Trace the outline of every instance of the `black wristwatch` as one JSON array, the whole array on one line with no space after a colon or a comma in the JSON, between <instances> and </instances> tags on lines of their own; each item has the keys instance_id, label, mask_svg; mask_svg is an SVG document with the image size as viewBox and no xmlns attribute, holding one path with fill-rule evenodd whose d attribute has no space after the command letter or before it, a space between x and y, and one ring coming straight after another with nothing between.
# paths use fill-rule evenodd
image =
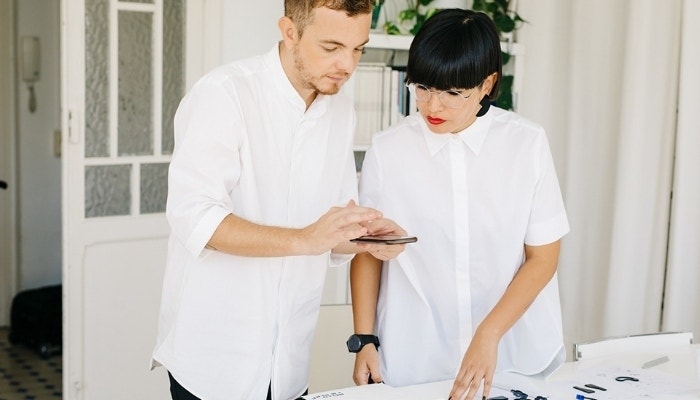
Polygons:
<instances>
[{"instance_id":1,"label":"black wristwatch","mask_svg":"<svg viewBox=\"0 0 700 400\"><path fill-rule=\"evenodd\" d=\"M377 336L369 334L354 334L349 337L346 343L349 352L356 353L360 351L365 345L370 344L374 344L377 349L380 345L379 340Z\"/></svg>"}]
</instances>

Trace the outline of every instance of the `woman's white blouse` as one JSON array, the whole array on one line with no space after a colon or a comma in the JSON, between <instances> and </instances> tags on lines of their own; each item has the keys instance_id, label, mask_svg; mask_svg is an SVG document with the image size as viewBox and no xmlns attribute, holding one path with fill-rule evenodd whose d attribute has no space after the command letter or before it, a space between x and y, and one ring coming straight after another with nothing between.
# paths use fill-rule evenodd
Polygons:
<instances>
[{"instance_id":1,"label":"woman's white blouse","mask_svg":"<svg viewBox=\"0 0 700 400\"><path fill-rule=\"evenodd\" d=\"M183 99L175 117L175 150L170 165L167 216L172 230L163 287L158 339L153 356L154 364L163 364L183 386L198 397L209 400L264 399L271 380L273 399L297 398L307 387L309 356L329 255L267 258L240 257L205 249L205 245L223 218L230 213L259 224L289 227L303 227L315 221L332 206L345 205L349 199L357 199L357 183L352 146L355 118L351 99L342 95L319 96L308 110L284 74L276 45L268 54L221 67L203 77Z\"/></svg>"},{"instance_id":2,"label":"woman's white blouse","mask_svg":"<svg viewBox=\"0 0 700 400\"><path fill-rule=\"evenodd\" d=\"M377 312L376 330L379 337L383 380L390 385L399 386L454 378L475 329L501 297L524 260L524 245L544 245L556 241L568 232L569 227L546 135L541 127L513 113L493 107L488 113L459 134L433 134L419 115L410 116L397 125L375 136L365 158L360 179L360 201L362 205L378 208L419 239L395 259L384 263ZM499 346L497 370L533 374L549 371L562 363L565 357L556 274L522 317L503 337Z\"/></svg>"}]
</instances>

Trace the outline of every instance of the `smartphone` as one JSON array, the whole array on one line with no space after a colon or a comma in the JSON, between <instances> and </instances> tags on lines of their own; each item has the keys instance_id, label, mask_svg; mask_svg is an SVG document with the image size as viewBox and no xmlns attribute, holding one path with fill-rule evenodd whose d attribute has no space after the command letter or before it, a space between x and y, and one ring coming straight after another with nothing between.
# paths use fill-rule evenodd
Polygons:
<instances>
[{"instance_id":1,"label":"smartphone","mask_svg":"<svg viewBox=\"0 0 700 400\"><path fill-rule=\"evenodd\" d=\"M351 240L351 242L365 243L382 244L388 244L386 245L397 244L412 243L417 241L417 237L413 236L389 235L376 235L374 236L364 236L356 238Z\"/></svg>"}]
</instances>

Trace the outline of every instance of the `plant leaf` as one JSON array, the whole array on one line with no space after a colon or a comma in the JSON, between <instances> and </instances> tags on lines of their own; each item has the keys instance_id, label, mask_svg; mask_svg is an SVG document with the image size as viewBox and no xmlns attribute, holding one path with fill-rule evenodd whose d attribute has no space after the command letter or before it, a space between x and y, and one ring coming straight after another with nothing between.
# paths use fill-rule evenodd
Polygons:
<instances>
[{"instance_id":1,"label":"plant leaf","mask_svg":"<svg viewBox=\"0 0 700 400\"><path fill-rule=\"evenodd\" d=\"M506 65L510 60L511 56L509 53L505 52L502 51L501 53L502 65Z\"/></svg>"},{"instance_id":2,"label":"plant leaf","mask_svg":"<svg viewBox=\"0 0 700 400\"><path fill-rule=\"evenodd\" d=\"M406 9L399 12L398 17L399 21L405 21L413 19L418 15L418 11L414 9Z\"/></svg>"},{"instance_id":3,"label":"plant leaf","mask_svg":"<svg viewBox=\"0 0 700 400\"><path fill-rule=\"evenodd\" d=\"M385 33L389 35L397 35L401 34L399 29L394 23L390 22L386 22L383 27Z\"/></svg>"},{"instance_id":4,"label":"plant leaf","mask_svg":"<svg viewBox=\"0 0 700 400\"><path fill-rule=\"evenodd\" d=\"M508 11L510 0L494 0L494 3L498 5L500 9L501 12L505 13Z\"/></svg>"},{"instance_id":5,"label":"plant leaf","mask_svg":"<svg viewBox=\"0 0 700 400\"><path fill-rule=\"evenodd\" d=\"M513 110L513 96L512 89L514 78L512 75L504 75L501 79L500 89L498 97L494 103L499 107L508 110Z\"/></svg>"},{"instance_id":6,"label":"plant leaf","mask_svg":"<svg viewBox=\"0 0 700 400\"><path fill-rule=\"evenodd\" d=\"M500 32L505 33L512 32L515 28L515 22L511 18L504 14L495 14L493 17L494 22Z\"/></svg>"},{"instance_id":7,"label":"plant leaf","mask_svg":"<svg viewBox=\"0 0 700 400\"><path fill-rule=\"evenodd\" d=\"M472 5L472 9L476 11L483 11L485 8L485 1L483 0L474 0Z\"/></svg>"}]
</instances>

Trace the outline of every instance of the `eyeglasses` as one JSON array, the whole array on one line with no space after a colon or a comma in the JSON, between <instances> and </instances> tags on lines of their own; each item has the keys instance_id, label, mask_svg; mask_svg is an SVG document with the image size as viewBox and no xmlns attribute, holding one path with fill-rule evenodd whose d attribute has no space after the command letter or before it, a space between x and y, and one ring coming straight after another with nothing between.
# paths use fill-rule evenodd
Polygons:
<instances>
[{"instance_id":1,"label":"eyeglasses","mask_svg":"<svg viewBox=\"0 0 700 400\"><path fill-rule=\"evenodd\" d=\"M448 108L455 109L461 108L472 95L476 91L472 91L469 95L464 96L460 91L454 90L435 91L431 90L426 86L421 84L410 83L406 85L410 92L415 98L417 102L428 102L433 94L436 94L443 105Z\"/></svg>"}]
</instances>

